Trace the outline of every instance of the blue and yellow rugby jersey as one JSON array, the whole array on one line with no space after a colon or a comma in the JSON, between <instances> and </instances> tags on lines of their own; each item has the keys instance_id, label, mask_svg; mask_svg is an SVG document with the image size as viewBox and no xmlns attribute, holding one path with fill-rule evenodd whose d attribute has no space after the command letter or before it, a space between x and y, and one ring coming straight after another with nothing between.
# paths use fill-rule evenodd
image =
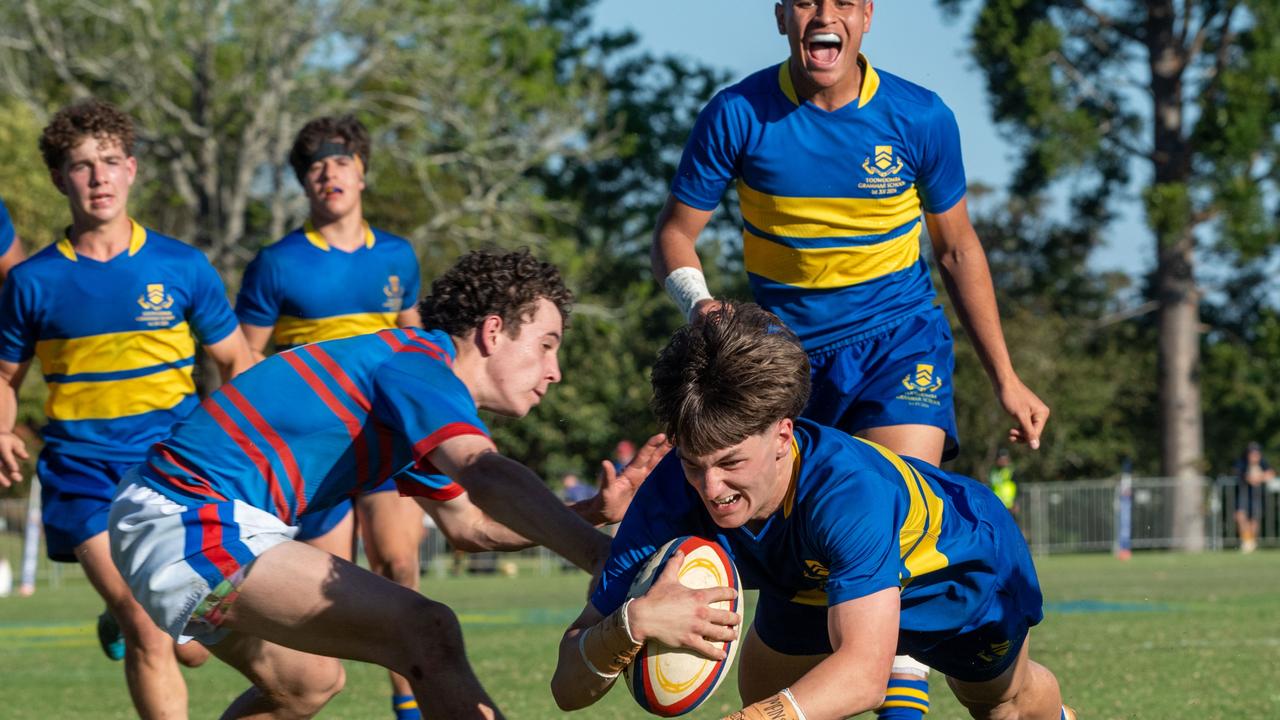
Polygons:
<instances>
[{"instance_id":1,"label":"blue and yellow rugby jersey","mask_svg":"<svg viewBox=\"0 0 1280 720\"><path fill-rule=\"evenodd\" d=\"M331 247L308 223L262 250L247 268L236 303L236 314L243 323L263 327L275 327L273 338L277 348L348 337L396 327L396 314L416 302L420 284L420 271L413 249L405 239L366 226L366 245L351 254Z\"/></svg>"},{"instance_id":2,"label":"blue and yellow rugby jersey","mask_svg":"<svg viewBox=\"0 0 1280 720\"><path fill-rule=\"evenodd\" d=\"M470 434L489 436L468 390L451 370L456 351L447 333L414 328L386 330L373 334L301 346L270 357L223 386L173 430L172 437L153 447L140 471L143 482L183 505L239 500L273 514L293 525L302 514L322 511L394 477L401 493L449 501L463 490L431 465L426 456L448 438Z\"/></svg>"},{"instance_id":3,"label":"blue and yellow rugby jersey","mask_svg":"<svg viewBox=\"0 0 1280 720\"><path fill-rule=\"evenodd\" d=\"M744 258L754 298L793 328L809 351L822 348L857 332L930 307L934 297L928 269L919 251L923 211L940 214L961 200L966 191L958 128L952 113L934 93L888 73L877 71L860 55L865 74L860 99L830 113L796 97L786 63L753 74L716 95L702 111L688 141L670 192L681 202L701 210L714 210L732 179L736 179L744 227Z\"/></svg>"},{"instance_id":4,"label":"blue and yellow rugby jersey","mask_svg":"<svg viewBox=\"0 0 1280 720\"><path fill-rule=\"evenodd\" d=\"M756 534L744 527L725 531L714 524L693 487L687 482L676 452L669 453L642 485L616 534L602 579L590 602L605 616L621 605L635 576L657 548L671 539L688 533L716 539L730 551L746 586L799 605L826 607L892 587L901 588L901 631L928 634L958 632L983 612L1009 568L997 548L1005 541L989 518L1009 514L991 492L972 479L944 472L916 460L905 460L879 446L801 418L795 424L797 463L783 505Z\"/></svg>"},{"instance_id":5,"label":"blue and yellow rugby jersey","mask_svg":"<svg viewBox=\"0 0 1280 720\"><path fill-rule=\"evenodd\" d=\"M45 410L48 420L42 432L47 448L73 456L125 462L140 461L148 446L166 436L171 428L197 404L192 375L196 336L203 345L222 341L238 327L219 276L199 250L134 223L130 248L105 263L78 255L65 237L12 269L0 300L0 359L18 364L37 356L49 390Z\"/></svg>"},{"instance_id":6,"label":"blue and yellow rugby jersey","mask_svg":"<svg viewBox=\"0 0 1280 720\"><path fill-rule=\"evenodd\" d=\"M2 200L0 200L0 255L6 253L12 245L16 236L16 232L7 209Z\"/></svg>"}]
</instances>

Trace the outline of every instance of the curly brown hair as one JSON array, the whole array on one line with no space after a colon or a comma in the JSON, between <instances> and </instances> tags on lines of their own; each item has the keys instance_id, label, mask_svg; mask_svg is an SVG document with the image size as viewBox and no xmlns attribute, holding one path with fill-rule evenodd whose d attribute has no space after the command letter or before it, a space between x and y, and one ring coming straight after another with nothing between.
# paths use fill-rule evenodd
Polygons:
<instances>
[{"instance_id":1,"label":"curly brown hair","mask_svg":"<svg viewBox=\"0 0 1280 720\"><path fill-rule=\"evenodd\" d=\"M810 395L810 362L796 335L775 315L754 304L723 303L722 308L677 331L659 355L651 374L653 393L651 407L661 428L684 453L702 457L735 445L784 418L795 418L804 410Z\"/></svg>"},{"instance_id":2,"label":"curly brown hair","mask_svg":"<svg viewBox=\"0 0 1280 720\"><path fill-rule=\"evenodd\" d=\"M573 303L573 294L565 285L555 265L538 260L526 248L510 252L483 250L469 252L432 283L431 292L420 301L419 310L424 327L443 330L452 336L460 337L481 325L486 316L495 315L501 316L508 335L515 338L521 325L533 316L538 299L547 299L555 305L566 323Z\"/></svg>"},{"instance_id":3,"label":"curly brown hair","mask_svg":"<svg viewBox=\"0 0 1280 720\"><path fill-rule=\"evenodd\" d=\"M312 163L311 159L324 143L339 139L355 156L359 157L366 171L370 166L371 139L367 129L358 119L351 115L338 117L328 116L312 119L301 129L296 137L289 154L288 160L299 182L303 182L307 171Z\"/></svg>"},{"instance_id":4,"label":"curly brown hair","mask_svg":"<svg viewBox=\"0 0 1280 720\"><path fill-rule=\"evenodd\" d=\"M39 148L46 166L52 171L61 170L69 151L87 137L118 142L127 156L133 156L136 131L131 117L110 103L94 98L88 98L64 107L55 114L43 130L39 140Z\"/></svg>"}]
</instances>

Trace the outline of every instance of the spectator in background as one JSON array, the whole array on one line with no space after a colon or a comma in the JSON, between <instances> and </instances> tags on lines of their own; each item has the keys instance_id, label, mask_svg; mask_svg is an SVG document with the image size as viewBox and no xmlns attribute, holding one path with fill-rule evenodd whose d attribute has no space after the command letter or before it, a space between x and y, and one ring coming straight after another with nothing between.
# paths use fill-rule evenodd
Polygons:
<instances>
[{"instance_id":1,"label":"spectator in background","mask_svg":"<svg viewBox=\"0 0 1280 720\"><path fill-rule=\"evenodd\" d=\"M1256 550L1259 532L1260 516L1262 511L1264 486L1267 481L1275 478L1277 474L1262 455L1260 443L1250 442L1240 460L1236 462L1235 471L1238 479L1237 502L1235 517L1240 543L1241 552L1250 553Z\"/></svg>"},{"instance_id":2,"label":"spectator in background","mask_svg":"<svg viewBox=\"0 0 1280 720\"><path fill-rule=\"evenodd\" d=\"M628 439L623 439L618 441L615 447L613 464L615 472L621 472L634 457L636 452L634 443Z\"/></svg>"},{"instance_id":3,"label":"spectator in background","mask_svg":"<svg viewBox=\"0 0 1280 720\"><path fill-rule=\"evenodd\" d=\"M596 495L596 489L592 486L588 484L583 484L578 476L573 473L565 473L561 479L562 486L561 495L561 499L567 504L572 504L578 502L587 500Z\"/></svg>"},{"instance_id":4,"label":"spectator in background","mask_svg":"<svg viewBox=\"0 0 1280 720\"><path fill-rule=\"evenodd\" d=\"M1014 472L1008 449L1001 447L997 452L995 463L988 475L988 483L994 493L1009 511L1016 516L1018 512L1017 497L1017 486L1013 476Z\"/></svg>"}]
</instances>

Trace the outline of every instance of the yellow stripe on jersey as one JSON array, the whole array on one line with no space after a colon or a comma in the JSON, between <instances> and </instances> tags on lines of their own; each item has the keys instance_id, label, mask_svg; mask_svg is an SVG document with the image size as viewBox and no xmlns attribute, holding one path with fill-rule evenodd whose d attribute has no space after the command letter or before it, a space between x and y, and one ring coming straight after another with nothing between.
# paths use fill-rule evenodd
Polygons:
<instances>
[{"instance_id":1,"label":"yellow stripe on jersey","mask_svg":"<svg viewBox=\"0 0 1280 720\"><path fill-rule=\"evenodd\" d=\"M195 354L195 343L187 323L183 322L172 327L152 330L100 334L76 338L39 340L36 344L35 352L40 361L43 373L47 375L72 375L84 373L100 373L132 370L185 360Z\"/></svg>"},{"instance_id":2,"label":"yellow stripe on jersey","mask_svg":"<svg viewBox=\"0 0 1280 720\"><path fill-rule=\"evenodd\" d=\"M823 607L828 606L828 597L825 591L818 589L808 589L797 592L791 599L791 602L804 605Z\"/></svg>"},{"instance_id":3,"label":"yellow stripe on jersey","mask_svg":"<svg viewBox=\"0 0 1280 720\"><path fill-rule=\"evenodd\" d=\"M145 245L147 233L145 228L134 220L130 219L131 227L131 232L128 256L132 257ZM78 256L69 237L64 237L55 244L58 252L73 262L78 262Z\"/></svg>"},{"instance_id":4,"label":"yellow stripe on jersey","mask_svg":"<svg viewBox=\"0 0 1280 720\"><path fill-rule=\"evenodd\" d=\"M873 98L877 91L880 83L878 73L863 54L859 53L858 62L862 68L864 76L858 103L859 108L863 107ZM789 72L789 59L778 66L778 78L780 89L794 104L801 105Z\"/></svg>"},{"instance_id":5,"label":"yellow stripe on jersey","mask_svg":"<svg viewBox=\"0 0 1280 720\"><path fill-rule=\"evenodd\" d=\"M943 502L919 473L896 454L873 442L858 438L881 453L899 472L909 492L910 502L907 516L900 530L900 554L911 578L947 567L949 560L937 547L943 520ZM904 578L903 584L909 583L909 578Z\"/></svg>"},{"instance_id":6,"label":"yellow stripe on jersey","mask_svg":"<svg viewBox=\"0 0 1280 720\"><path fill-rule=\"evenodd\" d=\"M296 345L350 337L396 327L397 313L357 313L310 319L281 315L275 327L274 339L277 345Z\"/></svg>"},{"instance_id":7,"label":"yellow stripe on jersey","mask_svg":"<svg viewBox=\"0 0 1280 720\"><path fill-rule=\"evenodd\" d=\"M920 228L918 223L913 229L901 237L872 245L809 249L796 249L765 239L744 230L744 262L747 271L772 281L800 288L815 289L827 289L848 287L870 281L911 267L918 261Z\"/></svg>"},{"instance_id":8,"label":"yellow stripe on jersey","mask_svg":"<svg viewBox=\"0 0 1280 720\"><path fill-rule=\"evenodd\" d=\"M173 407L195 392L191 365L183 368L174 368L134 378L118 380L56 383L48 383L49 395L45 410L48 418L60 421L120 418Z\"/></svg>"},{"instance_id":9,"label":"yellow stripe on jersey","mask_svg":"<svg viewBox=\"0 0 1280 720\"><path fill-rule=\"evenodd\" d=\"M898 195L872 198L810 197L777 196L758 191L739 180L737 185L742 215L745 221L762 232L781 238L844 238L882 235L920 220L922 207L917 190L911 185Z\"/></svg>"},{"instance_id":10,"label":"yellow stripe on jersey","mask_svg":"<svg viewBox=\"0 0 1280 720\"><path fill-rule=\"evenodd\" d=\"M314 227L310 219L307 219L304 223L304 234L309 243L318 248L327 252L331 250L331 246ZM376 241L376 237L366 221L364 224L364 244L366 248L370 248L374 247Z\"/></svg>"}]
</instances>

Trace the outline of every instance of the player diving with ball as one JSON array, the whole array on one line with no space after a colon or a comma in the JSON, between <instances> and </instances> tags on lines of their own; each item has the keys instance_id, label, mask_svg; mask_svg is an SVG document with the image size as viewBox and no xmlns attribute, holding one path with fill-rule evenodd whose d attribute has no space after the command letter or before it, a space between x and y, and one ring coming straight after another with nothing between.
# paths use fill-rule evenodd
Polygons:
<instances>
[{"instance_id":1,"label":"player diving with ball","mask_svg":"<svg viewBox=\"0 0 1280 720\"><path fill-rule=\"evenodd\" d=\"M707 606L733 597L729 588L685 589L672 570L683 558L677 553L646 593L628 601L631 583L655 551L673 538L691 534L715 540L727 550L747 587L759 589L756 612L739 648L739 690L744 708L728 717L734 720L832 720L876 709L883 701L893 655L907 653L946 675L955 696L975 718L1071 720L1053 673L1029 658L1028 630L1042 619L1042 596L1026 542L998 498L976 481L894 453L874 443L799 417L810 396L810 365L798 338L774 315L752 304L728 304L676 332L652 370L653 412L675 447L638 490L618 531L601 578L588 603L563 637L551 690L562 710L581 709L599 700L648 639L723 660L720 643L738 638L741 616Z\"/></svg>"}]
</instances>

